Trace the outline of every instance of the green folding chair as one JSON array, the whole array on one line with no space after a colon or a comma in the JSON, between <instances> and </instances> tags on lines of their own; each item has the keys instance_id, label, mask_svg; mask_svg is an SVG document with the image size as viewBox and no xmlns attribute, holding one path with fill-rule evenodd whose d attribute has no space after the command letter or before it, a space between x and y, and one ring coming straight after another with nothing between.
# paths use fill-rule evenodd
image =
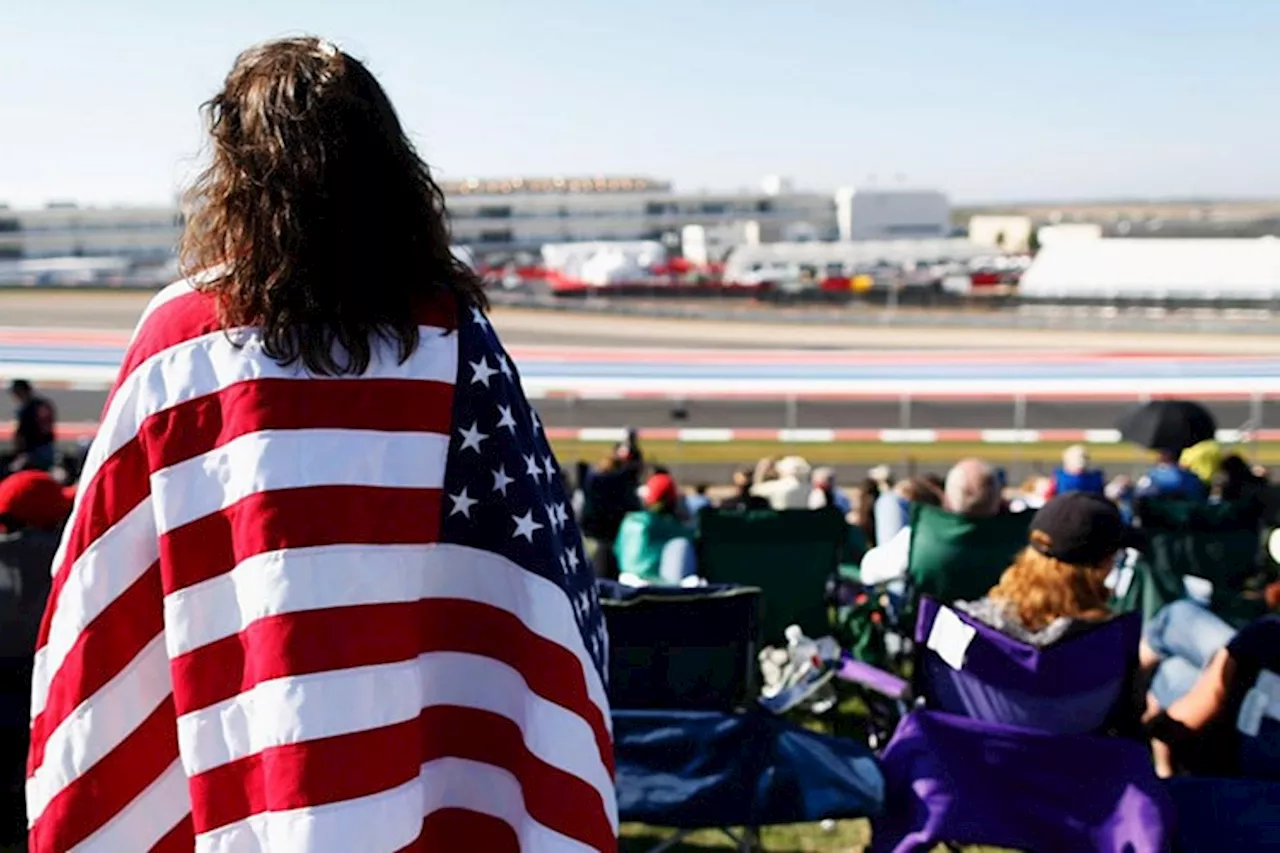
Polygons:
<instances>
[{"instance_id":1,"label":"green folding chair","mask_svg":"<svg viewBox=\"0 0 1280 853\"><path fill-rule=\"evenodd\" d=\"M764 644L781 644L784 640L784 629L795 623L811 638L827 634L830 630L826 594L828 581L835 575L845 542L845 521L836 509L820 510L752 511L710 511L702 513L697 545L699 574L710 583L733 583L759 588L762 592L761 639Z\"/></svg>"},{"instance_id":2,"label":"green folding chair","mask_svg":"<svg viewBox=\"0 0 1280 853\"><path fill-rule=\"evenodd\" d=\"M1171 500L1142 501L1137 514L1147 541L1146 549L1133 566L1132 578L1113 604L1118 610L1138 610L1148 620L1163 606L1186 596L1185 577L1202 578L1214 585L1209 607L1229 622L1239 624L1261 614L1265 607L1259 599L1241 595L1261 566L1261 524L1264 507L1256 501L1227 504L1208 504Z\"/></svg>"},{"instance_id":3,"label":"green folding chair","mask_svg":"<svg viewBox=\"0 0 1280 853\"><path fill-rule=\"evenodd\" d=\"M993 587L1026 544L1033 512L1005 513L990 517L974 518L958 515L930 505L914 504L911 511L911 535L908 570L912 601L924 594L944 604L981 598ZM914 630L914 623L907 628Z\"/></svg>"}]
</instances>

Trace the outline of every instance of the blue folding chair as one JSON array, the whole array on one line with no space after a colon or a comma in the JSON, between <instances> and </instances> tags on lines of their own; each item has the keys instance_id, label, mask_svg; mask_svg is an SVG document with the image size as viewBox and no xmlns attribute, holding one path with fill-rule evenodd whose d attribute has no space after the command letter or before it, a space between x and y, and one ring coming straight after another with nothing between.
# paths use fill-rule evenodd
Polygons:
<instances>
[{"instance_id":1,"label":"blue folding chair","mask_svg":"<svg viewBox=\"0 0 1280 853\"><path fill-rule=\"evenodd\" d=\"M722 829L742 851L757 849L759 826L872 816L880 811L884 782L873 755L861 743L822 736L754 708L754 678L759 589L726 585L697 588L628 588L601 580L601 604L610 633L610 683L619 819L679 830L674 837L653 848L652 853L669 848L694 829Z\"/></svg>"}]
</instances>

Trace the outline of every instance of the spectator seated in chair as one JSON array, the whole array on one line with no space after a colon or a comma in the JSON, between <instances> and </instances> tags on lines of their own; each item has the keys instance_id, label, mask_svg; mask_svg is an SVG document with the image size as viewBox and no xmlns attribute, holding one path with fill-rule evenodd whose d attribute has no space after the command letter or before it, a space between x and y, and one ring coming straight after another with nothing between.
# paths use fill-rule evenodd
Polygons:
<instances>
[{"instance_id":1,"label":"spectator seated in chair","mask_svg":"<svg viewBox=\"0 0 1280 853\"><path fill-rule=\"evenodd\" d=\"M1167 778L1180 770L1199 775L1223 777L1242 776L1280 781L1280 715L1280 615L1268 614L1247 624L1237 633L1215 616L1192 602L1178 602L1163 609L1153 622L1170 628L1162 633L1149 629L1143 663L1150 663L1150 652L1171 652L1189 646L1199 658L1168 656L1160 661L1149 706L1155 714L1148 723L1158 774ZM1188 642L1182 643L1168 643L1179 636ZM1196 663L1207 657L1197 675ZM1166 670L1172 663L1178 666L1172 673ZM1157 713L1157 705L1167 705Z\"/></svg>"},{"instance_id":2,"label":"spectator seated in chair","mask_svg":"<svg viewBox=\"0 0 1280 853\"><path fill-rule=\"evenodd\" d=\"M1104 583L1119 552L1136 544L1138 534L1124 523L1117 508L1100 496L1082 492L1070 492L1050 500L1032 519L1029 544L1002 576L999 583L981 600L956 603L959 609L1017 639L1035 646L1046 646L1090 624L1110 617L1108 605L1110 592Z\"/></svg>"},{"instance_id":3,"label":"spectator seated in chair","mask_svg":"<svg viewBox=\"0 0 1280 853\"><path fill-rule=\"evenodd\" d=\"M1075 492L1081 492L1102 495L1105 488L1105 477L1102 470L1089 468L1090 461L1087 448L1083 445L1072 445L1063 452L1063 464L1053 472L1049 497Z\"/></svg>"},{"instance_id":4,"label":"spectator seated in chair","mask_svg":"<svg viewBox=\"0 0 1280 853\"><path fill-rule=\"evenodd\" d=\"M646 509L630 513L623 519L614 544L614 551L618 564L620 582L630 586L657 584L679 584L686 578L695 574L696 564L692 542L692 530L681 521L677 513L680 496L674 479L667 473L652 475L644 489Z\"/></svg>"},{"instance_id":5,"label":"spectator seated in chair","mask_svg":"<svg viewBox=\"0 0 1280 853\"><path fill-rule=\"evenodd\" d=\"M976 459L966 459L956 464L948 474L944 486L943 506L950 512L967 517L987 517L997 515L1001 509L1001 493L995 472L985 463ZM910 560L912 527L908 526L902 528L888 540L879 539L879 525L877 525L878 545L864 556L860 569L861 582L865 585L870 586L900 579L906 576Z\"/></svg>"}]
</instances>

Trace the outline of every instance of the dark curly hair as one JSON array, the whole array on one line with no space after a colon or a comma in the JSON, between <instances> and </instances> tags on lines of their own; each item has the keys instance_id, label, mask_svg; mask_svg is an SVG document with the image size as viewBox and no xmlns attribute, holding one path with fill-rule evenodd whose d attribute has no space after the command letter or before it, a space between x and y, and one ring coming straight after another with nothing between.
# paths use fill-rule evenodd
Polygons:
<instances>
[{"instance_id":1,"label":"dark curly hair","mask_svg":"<svg viewBox=\"0 0 1280 853\"><path fill-rule=\"evenodd\" d=\"M225 327L260 327L264 352L284 365L300 362L308 371L323 375L361 374L369 367L374 336L395 342L403 362L420 342L415 309L442 297L457 299L465 306L486 306L478 277L453 254L443 194L405 134L386 93L363 64L319 38L279 40L251 48L238 57L220 93L204 105L212 142L212 161L186 194L187 219L180 250L183 273L194 277L198 288L216 295Z\"/></svg>"}]
</instances>

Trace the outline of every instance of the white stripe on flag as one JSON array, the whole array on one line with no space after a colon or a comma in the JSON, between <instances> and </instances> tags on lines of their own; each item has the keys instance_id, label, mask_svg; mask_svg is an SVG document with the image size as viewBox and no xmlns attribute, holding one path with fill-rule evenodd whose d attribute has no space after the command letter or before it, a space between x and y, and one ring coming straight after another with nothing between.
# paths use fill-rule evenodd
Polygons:
<instances>
[{"instance_id":1,"label":"white stripe on flag","mask_svg":"<svg viewBox=\"0 0 1280 853\"><path fill-rule=\"evenodd\" d=\"M174 657L241 632L256 620L281 614L343 606L415 601L422 597L424 590L421 568L432 545L341 544L270 551L249 557L229 572L175 592L164 598L166 637L169 656ZM352 565L361 567L361 571L351 571Z\"/></svg>"},{"instance_id":2,"label":"white stripe on flag","mask_svg":"<svg viewBox=\"0 0 1280 853\"><path fill-rule=\"evenodd\" d=\"M526 748L542 761L588 783L599 793L612 826L616 831L618 824L617 805L613 782L607 767L603 763L593 729L578 715L533 693L522 675L512 667L490 658L464 653L436 652L420 656L422 683L430 686L430 705L449 705L487 711L509 719L520 728Z\"/></svg>"},{"instance_id":3,"label":"white stripe on flag","mask_svg":"<svg viewBox=\"0 0 1280 853\"><path fill-rule=\"evenodd\" d=\"M419 779L426 798L425 815L448 809L457 809L489 815L516 829L519 839L519 849L544 853L596 853L592 848L546 827L532 818L526 810L523 792L517 779L504 769L462 758L441 758L423 765Z\"/></svg>"},{"instance_id":4,"label":"white stripe on flag","mask_svg":"<svg viewBox=\"0 0 1280 853\"><path fill-rule=\"evenodd\" d=\"M432 547L423 570L426 586L436 597L465 599L490 605L513 614L531 631L571 651L582 666L588 695L601 711L606 725L611 728L609 706L603 684L578 629L573 607L567 595L559 586L494 553L452 544L439 544Z\"/></svg>"},{"instance_id":5,"label":"white stripe on flag","mask_svg":"<svg viewBox=\"0 0 1280 853\"><path fill-rule=\"evenodd\" d=\"M328 429L265 430L240 436L215 449L152 474L152 498L160 534L220 511L251 495L275 490L332 485L430 489L442 487L450 437L436 433Z\"/></svg>"},{"instance_id":6,"label":"white stripe on flag","mask_svg":"<svg viewBox=\"0 0 1280 853\"><path fill-rule=\"evenodd\" d=\"M271 748L384 727L418 718L421 710L423 690L417 658L400 662L278 678L262 682L228 700L185 714L178 719L178 736L184 767L189 776L198 774Z\"/></svg>"},{"instance_id":7,"label":"white stripe on flag","mask_svg":"<svg viewBox=\"0 0 1280 853\"><path fill-rule=\"evenodd\" d=\"M37 715L44 709L50 684L83 630L143 575L158 558L158 545L151 502L147 498L87 547L71 568L56 600L50 603L51 611L47 643L34 654L32 714Z\"/></svg>"},{"instance_id":8,"label":"white stripe on flag","mask_svg":"<svg viewBox=\"0 0 1280 853\"><path fill-rule=\"evenodd\" d=\"M140 725L171 692L169 667L162 637L158 636L119 674L78 707L48 735L45 750L46 759L26 781L28 820L34 823L57 794L109 753Z\"/></svg>"},{"instance_id":9,"label":"white stripe on flag","mask_svg":"<svg viewBox=\"0 0 1280 853\"><path fill-rule=\"evenodd\" d=\"M420 779L412 779L401 786L357 799L284 811L262 812L196 836L195 853L258 853L262 851L360 851L364 850L391 851L406 847L420 835L423 823L423 805L424 793Z\"/></svg>"},{"instance_id":10,"label":"white stripe on flag","mask_svg":"<svg viewBox=\"0 0 1280 853\"><path fill-rule=\"evenodd\" d=\"M119 851L148 850L191 811L186 777L179 761L175 760L161 776L96 832L72 849L72 853L115 853Z\"/></svg>"}]
</instances>

